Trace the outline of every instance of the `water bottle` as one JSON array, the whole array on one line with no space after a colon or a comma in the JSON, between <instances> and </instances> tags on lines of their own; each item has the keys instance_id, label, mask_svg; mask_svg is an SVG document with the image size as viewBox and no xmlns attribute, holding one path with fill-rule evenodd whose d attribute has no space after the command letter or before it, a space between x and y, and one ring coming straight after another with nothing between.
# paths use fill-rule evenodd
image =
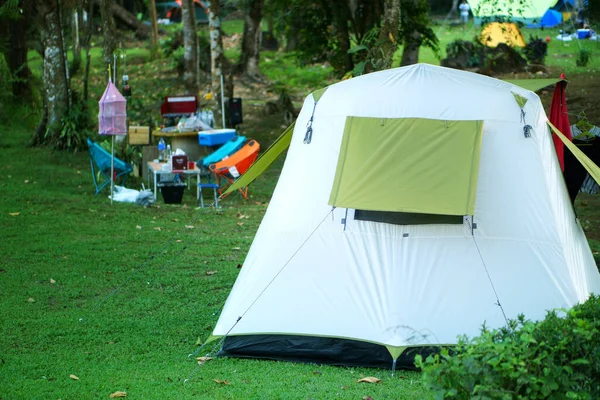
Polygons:
<instances>
[{"instance_id":1,"label":"water bottle","mask_svg":"<svg viewBox=\"0 0 600 400\"><path fill-rule=\"evenodd\" d=\"M164 140L165 139L161 137L158 144L158 154L159 162L165 162L165 156L166 144Z\"/></svg>"}]
</instances>

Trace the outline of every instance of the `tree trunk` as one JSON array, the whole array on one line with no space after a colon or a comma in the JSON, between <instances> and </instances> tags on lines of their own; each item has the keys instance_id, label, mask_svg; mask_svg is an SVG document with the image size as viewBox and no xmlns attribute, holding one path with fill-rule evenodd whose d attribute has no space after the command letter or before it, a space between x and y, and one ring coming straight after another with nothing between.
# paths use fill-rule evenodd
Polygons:
<instances>
[{"instance_id":1,"label":"tree trunk","mask_svg":"<svg viewBox=\"0 0 600 400\"><path fill-rule=\"evenodd\" d=\"M146 39L150 36L151 32L151 27L138 20L137 16L128 11L124 8L117 4L111 1L110 11L113 17L117 19L122 23L129 27L135 31L135 35L140 39ZM102 3L107 0L93 0L95 4L102 8Z\"/></svg>"},{"instance_id":2,"label":"tree trunk","mask_svg":"<svg viewBox=\"0 0 600 400\"><path fill-rule=\"evenodd\" d=\"M414 64L418 63L419 51L421 43L421 35L418 31L414 31L404 37L404 47L401 62L401 66L405 66Z\"/></svg>"},{"instance_id":3,"label":"tree trunk","mask_svg":"<svg viewBox=\"0 0 600 400\"><path fill-rule=\"evenodd\" d=\"M459 0L452 0L452 5L448 15L448 17L453 16L455 17L458 16L458 4Z\"/></svg>"},{"instance_id":4,"label":"tree trunk","mask_svg":"<svg viewBox=\"0 0 600 400\"><path fill-rule=\"evenodd\" d=\"M43 116L36 133L33 137L30 144L39 145L43 143L46 135L54 136L60 132L62 118L69 106L69 87L67 65L64 55L63 30L60 21L60 13L57 0L39 0L36 5L40 16L39 26L44 55L43 64L43 96L44 102Z\"/></svg>"},{"instance_id":5,"label":"tree trunk","mask_svg":"<svg viewBox=\"0 0 600 400\"><path fill-rule=\"evenodd\" d=\"M111 8L113 4L113 0L100 0L101 4L100 8L101 14L103 37L104 41L103 50L103 62L105 67L112 66L113 64L113 55L116 49L116 32L115 23L112 15Z\"/></svg>"},{"instance_id":6,"label":"tree trunk","mask_svg":"<svg viewBox=\"0 0 600 400\"><path fill-rule=\"evenodd\" d=\"M224 56L222 38L221 25L220 8L218 0L211 0L209 7L209 23L210 37L211 59L211 91L214 99L213 108L215 116L215 120L219 120L221 116L221 78L223 74L223 62Z\"/></svg>"},{"instance_id":7,"label":"tree trunk","mask_svg":"<svg viewBox=\"0 0 600 400\"><path fill-rule=\"evenodd\" d=\"M427 0L401 0L401 29L403 33L402 39L404 46L401 63L401 67L418 63L419 50L424 40L430 45L437 45L437 38L429 26L429 8Z\"/></svg>"},{"instance_id":8,"label":"tree trunk","mask_svg":"<svg viewBox=\"0 0 600 400\"><path fill-rule=\"evenodd\" d=\"M155 0L148 0L148 11L152 29L151 32L151 47L152 45L151 54L152 60L156 60L158 57L158 28L156 7Z\"/></svg>"},{"instance_id":9,"label":"tree trunk","mask_svg":"<svg viewBox=\"0 0 600 400\"><path fill-rule=\"evenodd\" d=\"M73 61L70 66L70 74L72 75L76 73L79 69L81 64L81 47L80 32L82 32L83 10L82 0L77 0L76 4L76 8L72 16L72 22L71 27L73 38Z\"/></svg>"},{"instance_id":10,"label":"tree trunk","mask_svg":"<svg viewBox=\"0 0 600 400\"><path fill-rule=\"evenodd\" d=\"M13 78L12 89L12 93L16 100L28 98L31 92L29 82L29 78L31 74L27 62L27 28L31 20L31 14L33 10L31 1L22 4L23 14L18 18L1 21L4 27L2 36L6 39L7 48L5 54L5 58L9 69Z\"/></svg>"},{"instance_id":11,"label":"tree trunk","mask_svg":"<svg viewBox=\"0 0 600 400\"><path fill-rule=\"evenodd\" d=\"M369 47L367 59L370 62L366 64L364 73L383 70L391 68L394 55L398 47L400 40L399 34L400 18L400 13L401 7L400 0L386 0L384 4L384 13L377 43L370 48Z\"/></svg>"},{"instance_id":12,"label":"tree trunk","mask_svg":"<svg viewBox=\"0 0 600 400\"><path fill-rule=\"evenodd\" d=\"M198 56L197 52L198 48L198 40L196 26L195 9L194 0L184 0L182 6L183 31L184 43L184 70L183 79L187 92L197 96L199 91L198 60Z\"/></svg>"},{"instance_id":13,"label":"tree trunk","mask_svg":"<svg viewBox=\"0 0 600 400\"><path fill-rule=\"evenodd\" d=\"M332 9L334 21L336 37L339 45L339 49L338 53L342 63L335 63L338 65L342 65L343 71L338 72L343 73L353 70L354 66L352 55L348 53L351 46L350 39L350 34L348 28L348 21L353 19L350 8L348 6L348 2L344 0L334 0Z\"/></svg>"},{"instance_id":14,"label":"tree trunk","mask_svg":"<svg viewBox=\"0 0 600 400\"><path fill-rule=\"evenodd\" d=\"M240 61L238 65L238 71L242 74L252 79L258 79L262 78L259 67L260 48L261 36L261 28L260 28L264 4L264 0L249 0L244 20L244 28Z\"/></svg>"},{"instance_id":15,"label":"tree trunk","mask_svg":"<svg viewBox=\"0 0 600 400\"><path fill-rule=\"evenodd\" d=\"M87 23L85 29L85 36L83 44L85 51L86 57L86 61L84 74L83 81L83 100L85 104L88 99L88 95L89 75L91 60L91 55L90 51L91 45L91 40L93 32L94 27L93 23L94 11L94 3L89 0L88 5L87 15L88 13Z\"/></svg>"}]
</instances>

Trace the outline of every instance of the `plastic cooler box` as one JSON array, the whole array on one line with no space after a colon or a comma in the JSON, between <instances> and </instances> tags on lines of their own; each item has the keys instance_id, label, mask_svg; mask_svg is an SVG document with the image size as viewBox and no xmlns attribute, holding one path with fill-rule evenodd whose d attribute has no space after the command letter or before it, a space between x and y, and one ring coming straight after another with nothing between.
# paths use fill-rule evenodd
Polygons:
<instances>
[{"instance_id":1,"label":"plastic cooler box","mask_svg":"<svg viewBox=\"0 0 600 400\"><path fill-rule=\"evenodd\" d=\"M589 29L578 29L577 31L577 35L578 39L587 39L585 38L591 37L591 30Z\"/></svg>"},{"instance_id":2,"label":"plastic cooler box","mask_svg":"<svg viewBox=\"0 0 600 400\"><path fill-rule=\"evenodd\" d=\"M216 129L203 131L198 132L198 138L200 146L214 146L226 143L234 137L236 136L236 129Z\"/></svg>"}]
</instances>

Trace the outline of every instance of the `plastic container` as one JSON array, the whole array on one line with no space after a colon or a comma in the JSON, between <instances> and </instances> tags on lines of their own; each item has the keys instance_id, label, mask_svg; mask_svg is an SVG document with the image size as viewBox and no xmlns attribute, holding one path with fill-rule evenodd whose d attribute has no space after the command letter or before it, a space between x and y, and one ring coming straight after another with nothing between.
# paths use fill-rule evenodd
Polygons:
<instances>
[{"instance_id":1,"label":"plastic container","mask_svg":"<svg viewBox=\"0 0 600 400\"><path fill-rule=\"evenodd\" d=\"M577 35L578 39L585 39L591 37L591 33L590 29L578 29L577 31Z\"/></svg>"},{"instance_id":2,"label":"plastic container","mask_svg":"<svg viewBox=\"0 0 600 400\"><path fill-rule=\"evenodd\" d=\"M236 136L236 129L231 129L226 128L224 129L217 129L202 131L198 131L198 138L200 146L214 146L226 143L227 142Z\"/></svg>"},{"instance_id":3,"label":"plastic container","mask_svg":"<svg viewBox=\"0 0 600 400\"><path fill-rule=\"evenodd\" d=\"M173 182L171 183L161 183L157 185L160 189L165 204L181 204L183 196L184 191L187 185L184 183L177 183Z\"/></svg>"},{"instance_id":4,"label":"plastic container","mask_svg":"<svg viewBox=\"0 0 600 400\"><path fill-rule=\"evenodd\" d=\"M161 137L158 144L158 156L159 162L165 162L165 156L166 144L164 140L165 139Z\"/></svg>"}]
</instances>

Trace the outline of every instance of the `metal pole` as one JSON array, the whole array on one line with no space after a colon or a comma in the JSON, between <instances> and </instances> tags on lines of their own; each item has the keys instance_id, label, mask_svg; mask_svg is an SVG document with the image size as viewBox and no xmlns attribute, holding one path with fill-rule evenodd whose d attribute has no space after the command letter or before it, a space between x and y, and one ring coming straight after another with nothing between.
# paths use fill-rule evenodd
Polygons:
<instances>
[{"instance_id":1,"label":"metal pole","mask_svg":"<svg viewBox=\"0 0 600 400\"><path fill-rule=\"evenodd\" d=\"M113 198L114 192L113 194L114 176L114 145L115 137L116 136L112 135L111 156L111 174L110 178L111 182L111 206L113 202Z\"/></svg>"},{"instance_id":2,"label":"metal pole","mask_svg":"<svg viewBox=\"0 0 600 400\"><path fill-rule=\"evenodd\" d=\"M222 113L222 128L225 129L225 112L224 93L224 80L223 75L222 73L220 77L221 85L221 93Z\"/></svg>"}]
</instances>

